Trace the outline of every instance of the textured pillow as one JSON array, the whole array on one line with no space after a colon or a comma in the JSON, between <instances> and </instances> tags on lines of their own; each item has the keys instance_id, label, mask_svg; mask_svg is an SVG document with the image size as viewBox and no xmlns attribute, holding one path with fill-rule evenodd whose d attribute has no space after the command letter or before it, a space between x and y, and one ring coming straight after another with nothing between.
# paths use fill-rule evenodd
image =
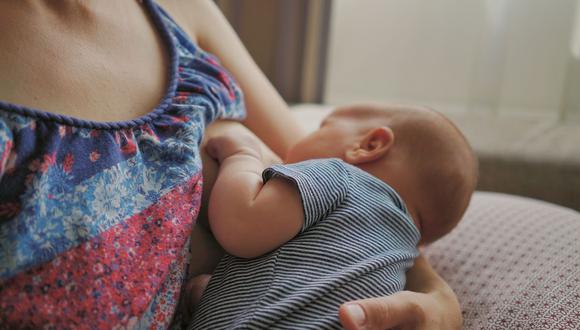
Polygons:
<instances>
[{"instance_id":1,"label":"textured pillow","mask_svg":"<svg viewBox=\"0 0 580 330\"><path fill-rule=\"evenodd\" d=\"M572 210L536 200L502 194L477 192L463 220L453 232L426 248L425 253L435 269L450 285L458 296L463 313L464 329L580 329L580 213Z\"/></svg>"}]
</instances>

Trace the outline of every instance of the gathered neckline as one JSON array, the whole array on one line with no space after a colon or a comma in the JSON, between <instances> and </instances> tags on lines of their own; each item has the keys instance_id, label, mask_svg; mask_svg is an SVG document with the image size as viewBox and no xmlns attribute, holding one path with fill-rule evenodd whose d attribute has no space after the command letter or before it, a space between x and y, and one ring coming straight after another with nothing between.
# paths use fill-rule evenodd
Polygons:
<instances>
[{"instance_id":1,"label":"gathered neckline","mask_svg":"<svg viewBox=\"0 0 580 330\"><path fill-rule=\"evenodd\" d=\"M70 126L105 130L114 129L124 129L142 125L155 119L165 112L172 104L174 96L176 92L179 75L178 68L178 52L174 41L168 28L164 23L160 11L153 2L153 0L143 0L142 2L145 6L148 15L152 18L155 29L161 35L165 50L169 55L169 68L168 83L162 99L153 110L143 115L133 119L122 121L98 121L81 119L76 117L49 112L0 100L0 110L4 109L18 114L47 121L51 121Z\"/></svg>"}]
</instances>

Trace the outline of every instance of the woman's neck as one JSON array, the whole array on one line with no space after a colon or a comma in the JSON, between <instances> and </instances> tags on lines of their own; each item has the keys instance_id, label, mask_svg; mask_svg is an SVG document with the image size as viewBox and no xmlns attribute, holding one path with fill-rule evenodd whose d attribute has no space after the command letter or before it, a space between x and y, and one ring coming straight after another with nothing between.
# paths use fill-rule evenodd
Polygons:
<instances>
[{"instance_id":1,"label":"woman's neck","mask_svg":"<svg viewBox=\"0 0 580 330\"><path fill-rule=\"evenodd\" d=\"M105 121L121 121L135 118L148 112L156 106L165 93L169 68L166 47L146 8L134 0L6 0L0 2L0 100L7 102L88 120Z\"/></svg>"},{"instance_id":2,"label":"woman's neck","mask_svg":"<svg viewBox=\"0 0 580 330\"><path fill-rule=\"evenodd\" d=\"M124 0L120 1L108 0L20 0L16 1L0 1L0 29L5 35L17 29L21 29L27 25L57 28L60 26L77 30L85 30L86 28L107 20L110 15L125 16L135 11L135 7L139 5L139 1L135 0L130 1Z\"/></svg>"}]
</instances>

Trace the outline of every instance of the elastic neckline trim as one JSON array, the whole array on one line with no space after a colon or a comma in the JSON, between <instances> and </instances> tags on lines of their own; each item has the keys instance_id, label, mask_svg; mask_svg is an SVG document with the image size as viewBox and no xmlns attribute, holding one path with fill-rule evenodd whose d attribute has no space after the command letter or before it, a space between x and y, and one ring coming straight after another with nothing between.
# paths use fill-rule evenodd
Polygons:
<instances>
[{"instance_id":1,"label":"elastic neckline trim","mask_svg":"<svg viewBox=\"0 0 580 330\"><path fill-rule=\"evenodd\" d=\"M164 23L160 13L160 9L156 7L152 0L142 0L147 12L152 19L157 33L161 34L162 39L170 58L169 69L168 84L164 96L158 105L150 112L134 119L123 121L113 121L105 122L86 120L78 118L45 111L7 102L0 100L0 109L4 109L14 113L46 121L51 121L66 125L87 128L107 130L112 129L125 129L145 124L155 119L165 112L167 108L171 106L177 88L178 78L178 54L175 43L167 27Z\"/></svg>"}]
</instances>

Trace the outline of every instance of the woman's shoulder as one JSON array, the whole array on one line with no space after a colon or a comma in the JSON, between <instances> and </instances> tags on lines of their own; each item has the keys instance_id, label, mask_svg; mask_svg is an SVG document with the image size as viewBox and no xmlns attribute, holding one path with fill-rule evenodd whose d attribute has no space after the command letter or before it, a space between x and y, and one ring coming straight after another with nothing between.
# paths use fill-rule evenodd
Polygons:
<instances>
[{"instance_id":1,"label":"woman's shoulder","mask_svg":"<svg viewBox=\"0 0 580 330\"><path fill-rule=\"evenodd\" d=\"M167 13L175 22L187 35L194 43L198 43L202 32L200 26L201 21L196 18L206 16L207 10L213 5L210 0L156 0L157 4L167 12Z\"/></svg>"},{"instance_id":2,"label":"woman's shoulder","mask_svg":"<svg viewBox=\"0 0 580 330\"><path fill-rule=\"evenodd\" d=\"M211 0L157 0L156 3L177 26L196 46L209 53L217 57L226 67L231 66L235 66L237 60L231 60L240 58L241 46L237 37L218 5Z\"/></svg>"}]
</instances>

